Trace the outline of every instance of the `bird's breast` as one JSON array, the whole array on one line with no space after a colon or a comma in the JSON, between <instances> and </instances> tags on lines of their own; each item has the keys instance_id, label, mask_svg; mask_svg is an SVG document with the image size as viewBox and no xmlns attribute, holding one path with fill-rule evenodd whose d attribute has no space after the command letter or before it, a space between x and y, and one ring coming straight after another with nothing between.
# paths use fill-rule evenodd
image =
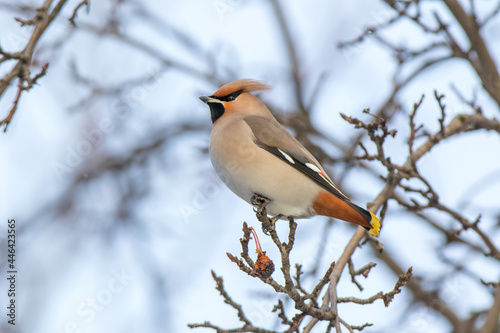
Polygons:
<instances>
[{"instance_id":1,"label":"bird's breast","mask_svg":"<svg viewBox=\"0 0 500 333\"><path fill-rule=\"evenodd\" d=\"M212 132L209 148L210 158L216 172L229 189L249 203L252 196L257 193L272 200L267 207L267 212L272 215L282 214L287 216L306 217L313 214L312 204L319 192L320 187L302 173L270 153L255 144L250 128L243 123L239 126L232 126L222 137L216 128Z\"/></svg>"}]
</instances>

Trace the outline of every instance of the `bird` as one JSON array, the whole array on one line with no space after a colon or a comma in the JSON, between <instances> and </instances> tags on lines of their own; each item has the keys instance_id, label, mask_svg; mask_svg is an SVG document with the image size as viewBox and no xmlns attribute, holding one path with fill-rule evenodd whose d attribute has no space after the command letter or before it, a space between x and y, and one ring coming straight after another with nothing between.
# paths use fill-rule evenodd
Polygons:
<instances>
[{"instance_id":1,"label":"bird","mask_svg":"<svg viewBox=\"0 0 500 333\"><path fill-rule=\"evenodd\" d=\"M317 215L327 216L359 225L377 237L381 228L379 220L374 214L355 204L337 187L314 156L289 132L280 124L261 100L251 93L272 88L268 85L252 79L240 79L224 85L211 95L199 97L201 101L207 104L210 110L212 126L209 142L209 154L212 165L222 182L239 197L254 206L256 197L266 198L266 214L279 217L306 218Z\"/></svg>"}]
</instances>

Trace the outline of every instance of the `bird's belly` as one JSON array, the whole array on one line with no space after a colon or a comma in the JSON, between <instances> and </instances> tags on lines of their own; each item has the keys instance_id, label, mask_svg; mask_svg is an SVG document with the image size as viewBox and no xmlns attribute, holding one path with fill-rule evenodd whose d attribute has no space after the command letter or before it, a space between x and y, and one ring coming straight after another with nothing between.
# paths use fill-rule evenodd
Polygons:
<instances>
[{"instance_id":1,"label":"bird's belly","mask_svg":"<svg viewBox=\"0 0 500 333\"><path fill-rule=\"evenodd\" d=\"M215 154L211 154L211 161L217 173L226 186L241 198L251 204L250 200L256 193L268 198L272 201L266 206L267 214L274 215L282 214L286 216L303 217L308 217L313 215L312 204L317 195L319 188L315 183L302 173L278 158L264 150L259 149L252 152L242 159L240 155L238 158L221 161Z\"/></svg>"}]
</instances>

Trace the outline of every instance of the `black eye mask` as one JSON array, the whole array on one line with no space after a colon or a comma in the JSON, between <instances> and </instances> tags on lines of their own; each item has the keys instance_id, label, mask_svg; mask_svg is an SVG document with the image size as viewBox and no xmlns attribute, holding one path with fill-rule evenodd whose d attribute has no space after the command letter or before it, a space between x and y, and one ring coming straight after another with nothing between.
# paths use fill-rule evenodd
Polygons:
<instances>
[{"instance_id":1,"label":"black eye mask","mask_svg":"<svg viewBox=\"0 0 500 333\"><path fill-rule=\"evenodd\" d=\"M211 97L221 101L228 102L236 100L236 99L243 91L243 89L236 91L225 96L221 97L209 96Z\"/></svg>"}]
</instances>

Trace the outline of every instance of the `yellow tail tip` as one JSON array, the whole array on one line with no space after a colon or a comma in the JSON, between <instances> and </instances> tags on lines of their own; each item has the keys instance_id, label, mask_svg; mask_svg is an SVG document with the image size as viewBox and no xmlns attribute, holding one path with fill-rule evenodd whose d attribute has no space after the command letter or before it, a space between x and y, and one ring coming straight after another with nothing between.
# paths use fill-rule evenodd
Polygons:
<instances>
[{"instance_id":1,"label":"yellow tail tip","mask_svg":"<svg viewBox=\"0 0 500 333\"><path fill-rule=\"evenodd\" d=\"M370 222L370 223L372 226L372 228L368 231L372 234L376 236L380 235L379 234L380 228L380 222L378 218L372 213L370 212L372 218Z\"/></svg>"}]
</instances>

